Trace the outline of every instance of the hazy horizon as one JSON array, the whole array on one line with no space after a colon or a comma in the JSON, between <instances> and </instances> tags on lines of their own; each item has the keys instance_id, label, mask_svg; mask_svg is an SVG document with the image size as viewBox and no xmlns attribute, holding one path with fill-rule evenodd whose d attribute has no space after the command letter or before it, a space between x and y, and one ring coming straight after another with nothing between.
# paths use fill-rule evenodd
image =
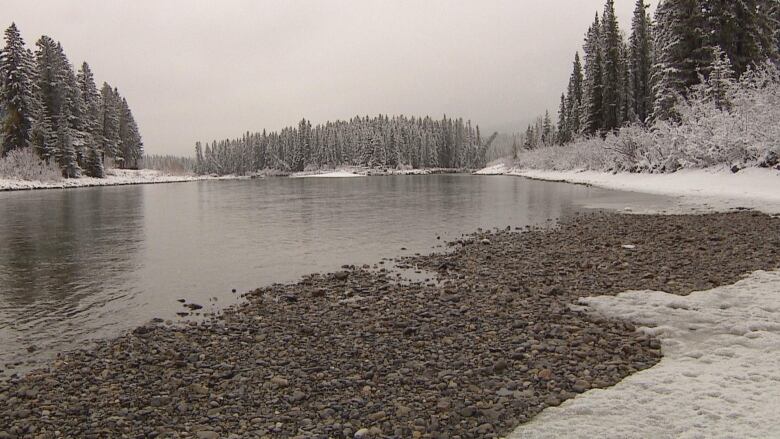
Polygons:
<instances>
[{"instance_id":1,"label":"hazy horizon","mask_svg":"<svg viewBox=\"0 0 780 439\"><path fill-rule=\"evenodd\" d=\"M602 12L604 0L552 0L530 5L513 1L468 2L367 1L301 2L232 0L218 3L173 1L104 2L67 0L34 2L1 1L6 17L4 27L15 21L30 49L44 33L61 42L72 64L77 68L83 60L89 62L99 84L107 80L126 97L139 124L147 154L192 155L195 141L239 137L244 131L276 130L305 118L317 123L360 115L393 114L464 117L486 130L515 131L546 109L554 113L569 76L573 54L581 48L584 35L596 12ZM635 0L615 0L623 32L629 32Z\"/></svg>"}]
</instances>

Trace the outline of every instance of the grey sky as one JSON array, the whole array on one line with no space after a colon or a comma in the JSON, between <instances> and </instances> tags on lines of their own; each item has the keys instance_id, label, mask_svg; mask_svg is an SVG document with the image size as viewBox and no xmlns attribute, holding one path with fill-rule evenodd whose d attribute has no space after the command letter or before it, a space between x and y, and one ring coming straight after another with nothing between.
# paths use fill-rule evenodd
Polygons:
<instances>
[{"instance_id":1,"label":"grey sky","mask_svg":"<svg viewBox=\"0 0 780 439\"><path fill-rule=\"evenodd\" d=\"M196 0L0 0L3 28L15 21L30 48L43 33L61 42L74 66L87 59L100 83L107 79L127 98L139 124L148 153L192 155L194 141L239 136L243 131L275 130L306 117L315 123L366 114L449 115L470 119L486 129L521 130L521 124L546 109L557 110L559 95L567 83L574 51L581 47L583 36L596 11L601 11L605 0L393 1L355 0L302 1ZM615 0L623 31L628 31L635 0Z\"/></svg>"}]
</instances>

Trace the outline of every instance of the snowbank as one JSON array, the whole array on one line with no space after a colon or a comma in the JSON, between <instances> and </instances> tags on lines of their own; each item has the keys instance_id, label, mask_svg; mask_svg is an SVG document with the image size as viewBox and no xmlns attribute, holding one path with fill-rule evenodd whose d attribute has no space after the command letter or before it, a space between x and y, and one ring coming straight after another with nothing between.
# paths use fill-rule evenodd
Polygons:
<instances>
[{"instance_id":1,"label":"snowbank","mask_svg":"<svg viewBox=\"0 0 780 439\"><path fill-rule=\"evenodd\" d=\"M503 175L508 174L512 169L503 163L496 164L490 165L478 171L474 172L474 175Z\"/></svg>"},{"instance_id":2,"label":"snowbank","mask_svg":"<svg viewBox=\"0 0 780 439\"><path fill-rule=\"evenodd\" d=\"M184 182L209 179L217 179L217 177L203 176L181 175L167 175L155 170L120 170L116 169L107 171L107 177L102 179L87 177L44 182L40 181L14 180L0 179L0 191L40 189L54 189L84 187L140 184L163 183ZM234 177L218 177L219 179L236 178Z\"/></svg>"},{"instance_id":3,"label":"snowbank","mask_svg":"<svg viewBox=\"0 0 780 439\"><path fill-rule=\"evenodd\" d=\"M335 170L337 171L332 171L320 173L299 173L293 174L289 177L296 178L342 178L359 177L366 176L360 174L349 171L343 170Z\"/></svg>"},{"instance_id":4,"label":"snowbank","mask_svg":"<svg viewBox=\"0 0 780 439\"><path fill-rule=\"evenodd\" d=\"M777 437L780 427L780 338L780 271L766 272L759 271L734 285L694 293L685 297L660 292L638 291L623 293L615 297L609 296L581 299L582 303L594 311L613 317L625 318L643 326L639 329L661 338L664 358L658 365L628 377L611 388L591 390L557 407L547 409L534 419L511 434L509 439L594 437L611 438Z\"/></svg>"},{"instance_id":5,"label":"snowbank","mask_svg":"<svg viewBox=\"0 0 780 439\"><path fill-rule=\"evenodd\" d=\"M345 167L334 170L323 170L298 172L288 175L293 178L316 177L351 177L374 176L414 175L448 174L469 172L465 169L443 168L405 169L381 168L353 167Z\"/></svg>"},{"instance_id":6,"label":"snowbank","mask_svg":"<svg viewBox=\"0 0 780 439\"><path fill-rule=\"evenodd\" d=\"M681 197L683 202L697 205L706 204L710 208L720 210L738 207L754 208L771 214L780 213L780 171L766 168L747 168L735 173L725 168L693 169L664 174L632 173L608 173L592 171L556 171L511 169L503 165L496 165L477 172L482 175L511 175L543 180L587 184L611 189Z\"/></svg>"}]
</instances>

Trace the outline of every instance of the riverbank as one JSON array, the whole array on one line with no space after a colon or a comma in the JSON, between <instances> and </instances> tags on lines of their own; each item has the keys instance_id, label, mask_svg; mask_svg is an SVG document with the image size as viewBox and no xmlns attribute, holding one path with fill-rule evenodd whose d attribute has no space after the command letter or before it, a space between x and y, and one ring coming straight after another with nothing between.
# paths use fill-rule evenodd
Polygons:
<instances>
[{"instance_id":1,"label":"riverbank","mask_svg":"<svg viewBox=\"0 0 780 439\"><path fill-rule=\"evenodd\" d=\"M156 322L115 339L102 342L94 349L63 355L49 367L0 385L0 436L82 436L161 435L165 437L352 437L502 437L543 410L591 389L609 387L662 361L657 335L637 332L633 324L592 314L578 306L578 298L654 288L676 295L735 283L749 272L779 268L780 220L750 211L729 214L660 216L601 214L580 216L558 227L524 231L482 232L451 243L451 252L399 259L396 265L436 271L438 281L397 281L397 273L349 266L339 273L309 276L296 284L275 285L248 293L244 303L199 323Z\"/></svg>"},{"instance_id":2,"label":"riverbank","mask_svg":"<svg viewBox=\"0 0 780 439\"><path fill-rule=\"evenodd\" d=\"M289 177L296 178L318 177L327 178L363 177L370 176L419 175L429 175L446 174L467 173L471 171L467 169L453 168L434 168L412 169L375 168L355 167L341 167L334 170L323 170L298 172L289 174Z\"/></svg>"},{"instance_id":3,"label":"riverbank","mask_svg":"<svg viewBox=\"0 0 780 439\"><path fill-rule=\"evenodd\" d=\"M153 170L128 170L112 169L107 171L106 178L83 177L71 179L64 179L53 181L36 181L0 179L0 191L32 190L45 189L61 189L85 187L129 185L142 184L176 183L212 179L232 179L238 177L232 176L215 177L209 176L181 175L169 175Z\"/></svg>"},{"instance_id":4,"label":"riverbank","mask_svg":"<svg viewBox=\"0 0 780 439\"><path fill-rule=\"evenodd\" d=\"M610 189L679 197L684 202L699 205L706 205L709 209L720 210L737 207L751 208L768 213L780 213L780 170L768 168L745 168L736 173L725 167L683 170L673 173L652 174L646 173L611 173L591 171L562 171L519 169L503 164L495 164L474 173L478 175L511 175L540 180L592 185Z\"/></svg>"}]
</instances>

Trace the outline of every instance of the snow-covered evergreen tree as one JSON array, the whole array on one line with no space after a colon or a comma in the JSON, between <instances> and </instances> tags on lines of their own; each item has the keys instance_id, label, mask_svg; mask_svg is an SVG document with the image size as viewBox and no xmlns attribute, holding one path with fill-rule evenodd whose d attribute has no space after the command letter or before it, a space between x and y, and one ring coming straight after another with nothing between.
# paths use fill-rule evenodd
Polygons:
<instances>
[{"instance_id":1,"label":"snow-covered evergreen tree","mask_svg":"<svg viewBox=\"0 0 780 439\"><path fill-rule=\"evenodd\" d=\"M1 155L5 155L13 149L32 146L33 132L37 117L38 107L34 90L34 63L15 24L12 24L5 32L5 46L0 53L0 102L2 106L0 110L0 133L2 144L0 148Z\"/></svg>"},{"instance_id":2,"label":"snow-covered evergreen tree","mask_svg":"<svg viewBox=\"0 0 780 439\"><path fill-rule=\"evenodd\" d=\"M569 125L567 118L568 112L566 105L566 99L565 94L561 94L558 116L558 128L557 139L556 143L561 145L566 143L571 140L571 133Z\"/></svg>"},{"instance_id":3,"label":"snow-covered evergreen tree","mask_svg":"<svg viewBox=\"0 0 780 439\"><path fill-rule=\"evenodd\" d=\"M713 53L714 60L712 64L708 78L704 81L706 97L712 101L717 109L722 110L729 110L731 107L731 95L735 82L735 74L731 63L724 51L719 47L715 47Z\"/></svg>"},{"instance_id":4,"label":"snow-covered evergreen tree","mask_svg":"<svg viewBox=\"0 0 780 439\"><path fill-rule=\"evenodd\" d=\"M616 15L614 9L614 0L607 0L603 14L600 38L603 56L602 73L602 119L601 130L611 132L619 128L623 121L621 116L623 101L623 74L622 39Z\"/></svg>"},{"instance_id":5,"label":"snow-covered evergreen tree","mask_svg":"<svg viewBox=\"0 0 780 439\"><path fill-rule=\"evenodd\" d=\"M101 131L102 135L101 142L101 149L105 157L110 158L118 162L123 160L121 156L120 145L119 125L120 103L117 95L114 90L109 84L104 82L101 88L101 97L100 122L102 126Z\"/></svg>"},{"instance_id":6,"label":"snow-covered evergreen tree","mask_svg":"<svg viewBox=\"0 0 780 439\"><path fill-rule=\"evenodd\" d=\"M700 73L708 67L711 60L711 55L709 46L708 21L700 0L666 0L659 3L656 13L656 24L654 36L654 44L656 55L653 78L655 101L653 114L655 118L666 119L675 117L674 108L680 97L684 97L690 87L698 83Z\"/></svg>"},{"instance_id":7,"label":"snow-covered evergreen tree","mask_svg":"<svg viewBox=\"0 0 780 439\"><path fill-rule=\"evenodd\" d=\"M581 122L582 133L586 135L592 135L600 133L604 115L603 106L603 50L601 42L601 23L597 13L594 22L591 26L587 34L584 47L585 57L585 76L583 88L583 104L581 114L582 117Z\"/></svg>"},{"instance_id":8,"label":"snow-covered evergreen tree","mask_svg":"<svg viewBox=\"0 0 780 439\"><path fill-rule=\"evenodd\" d=\"M80 108L74 100L78 98L76 93L75 76L60 44L47 36L42 36L36 44L37 48L36 55L36 76L38 99L41 104L41 112L40 116L43 121L40 150L44 159L54 159L63 171L63 176L70 178L77 177L81 174L77 149L79 145L77 134L75 127L78 115L72 114Z\"/></svg>"},{"instance_id":9,"label":"snow-covered evergreen tree","mask_svg":"<svg viewBox=\"0 0 780 439\"><path fill-rule=\"evenodd\" d=\"M581 112L583 97L583 71L578 51L573 61L573 67L566 93L567 97L566 105L567 115L566 119L567 123L567 137L571 140L581 132Z\"/></svg>"},{"instance_id":10,"label":"snow-covered evergreen tree","mask_svg":"<svg viewBox=\"0 0 780 439\"><path fill-rule=\"evenodd\" d=\"M778 60L777 42L774 37L778 26L771 14L773 7L777 5L777 0L701 0L701 6L707 17L707 27L710 38L705 44L713 48L720 47L731 62L736 75L740 76L750 67L761 63L768 59L775 61Z\"/></svg>"},{"instance_id":11,"label":"snow-covered evergreen tree","mask_svg":"<svg viewBox=\"0 0 780 439\"><path fill-rule=\"evenodd\" d=\"M629 52L629 83L633 112L637 120L641 123L645 123L651 114L653 105L653 93L651 79L653 60L652 31L652 22L644 0L637 0L632 23Z\"/></svg>"},{"instance_id":12,"label":"snow-covered evergreen tree","mask_svg":"<svg viewBox=\"0 0 780 439\"><path fill-rule=\"evenodd\" d=\"M93 177L100 178L104 177L104 170L102 152L101 148L102 140L101 105L101 97L98 91L95 83L93 74L88 64L84 61L77 75L77 81L82 101L83 113L81 123L81 127L83 131L82 137L84 141L84 147L86 158L83 167L86 175Z\"/></svg>"},{"instance_id":13,"label":"snow-covered evergreen tree","mask_svg":"<svg viewBox=\"0 0 780 439\"><path fill-rule=\"evenodd\" d=\"M124 169L138 169L139 160L143 157L143 144L139 130L126 99L122 98L120 103L119 120L119 132L121 155L123 159L120 163L120 167ZM241 164L247 163L242 160Z\"/></svg>"}]
</instances>

